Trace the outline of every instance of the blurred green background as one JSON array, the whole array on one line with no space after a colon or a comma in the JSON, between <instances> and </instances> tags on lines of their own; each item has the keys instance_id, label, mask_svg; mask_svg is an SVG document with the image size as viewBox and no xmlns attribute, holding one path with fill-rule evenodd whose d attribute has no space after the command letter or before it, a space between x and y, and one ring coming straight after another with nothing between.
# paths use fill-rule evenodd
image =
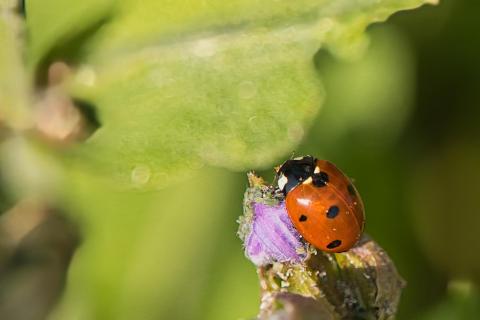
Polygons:
<instances>
[{"instance_id":1,"label":"blurred green background","mask_svg":"<svg viewBox=\"0 0 480 320\"><path fill-rule=\"evenodd\" d=\"M157 4L161 14L181 6L181 17L166 14L157 21L154 9L131 3L112 8L112 1L85 1L74 12L52 0L42 5L26 2L26 26L29 36L26 73L35 78L33 101L49 88L48 70L53 62L61 60L74 67L74 79L66 91L82 101L84 116L92 108L101 125L85 146L44 142L34 130L21 135L11 133L4 123L0 128L3 164L0 179L0 209L6 212L0 218L0 309L7 319L42 319L50 313L50 319L236 319L254 317L259 308L259 287L254 266L244 257L241 241L235 236L249 167L272 179L272 167L294 154L311 154L334 162L353 179L365 202L368 232L388 253L407 282L397 319L476 319L480 313L480 298L477 287L480 282L480 215L477 198L480 191L480 36L480 2L472 0L444 0L440 4L394 14L387 22L369 26L366 40L361 34L364 26L379 19L382 10L359 16L339 6L325 6L326 15L339 15L339 28L330 20L322 20L318 29L275 30L285 14L295 16L294 22L312 19L306 12L315 8L311 1L301 1L302 9L275 7L279 14L265 23L262 17L271 14L267 5L248 0L245 10L215 2L216 12L185 2ZM242 16L252 17L253 32L211 38L221 44L221 55L212 51L212 42L199 42L193 49L194 55L208 61L200 63L183 55L188 48L171 35L189 33L191 28L214 30L229 20L233 29L242 27ZM64 26L45 23L64 9ZM192 93L180 101L174 88L183 85ZM334 30L350 29L341 36L321 31L332 23ZM231 88L239 78L240 98L231 98ZM104 62L117 55L128 55L108 65ZM404 7L388 0L391 12ZM16 123L22 123L24 115L15 115ZM148 18L134 20L139 11ZM93 74L91 64L103 70ZM134 189L123 186L130 179ZM159 106L156 113L150 111L152 105ZM186 138L192 131L197 140ZM313 55L315 69L309 70ZM235 122L245 116L247 123ZM408 8L416 3L404 1ZM61 296L64 280L68 284ZM163 103L176 106L169 110ZM241 102L256 96L253 102ZM272 78L261 78L267 72Z\"/></svg>"}]
</instances>

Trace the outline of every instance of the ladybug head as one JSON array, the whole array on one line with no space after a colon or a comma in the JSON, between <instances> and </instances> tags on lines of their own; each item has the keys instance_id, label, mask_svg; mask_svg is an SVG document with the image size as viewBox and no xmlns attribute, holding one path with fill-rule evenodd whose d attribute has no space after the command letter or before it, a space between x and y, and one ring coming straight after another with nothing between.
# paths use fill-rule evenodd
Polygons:
<instances>
[{"instance_id":1,"label":"ladybug head","mask_svg":"<svg viewBox=\"0 0 480 320\"><path fill-rule=\"evenodd\" d=\"M314 174L315 167L316 163L316 159L311 156L305 156L285 161L276 171L277 175L277 184L279 189L286 195L290 191Z\"/></svg>"}]
</instances>

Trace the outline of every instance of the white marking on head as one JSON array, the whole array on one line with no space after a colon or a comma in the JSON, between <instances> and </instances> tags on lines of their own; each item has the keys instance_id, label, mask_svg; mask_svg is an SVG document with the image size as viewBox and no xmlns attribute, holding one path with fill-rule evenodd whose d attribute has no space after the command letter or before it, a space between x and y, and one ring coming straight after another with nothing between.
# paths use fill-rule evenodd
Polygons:
<instances>
[{"instance_id":1,"label":"white marking on head","mask_svg":"<svg viewBox=\"0 0 480 320\"><path fill-rule=\"evenodd\" d=\"M315 174L320 172L320 167L318 166L316 166L314 170L314 172Z\"/></svg>"},{"instance_id":2,"label":"white marking on head","mask_svg":"<svg viewBox=\"0 0 480 320\"><path fill-rule=\"evenodd\" d=\"M285 175L281 174L277 182L278 186L280 190L284 190L285 187L288 181L288 179Z\"/></svg>"},{"instance_id":3,"label":"white marking on head","mask_svg":"<svg viewBox=\"0 0 480 320\"><path fill-rule=\"evenodd\" d=\"M302 184L311 184L313 181L312 177L308 177L305 181L302 182Z\"/></svg>"}]
</instances>

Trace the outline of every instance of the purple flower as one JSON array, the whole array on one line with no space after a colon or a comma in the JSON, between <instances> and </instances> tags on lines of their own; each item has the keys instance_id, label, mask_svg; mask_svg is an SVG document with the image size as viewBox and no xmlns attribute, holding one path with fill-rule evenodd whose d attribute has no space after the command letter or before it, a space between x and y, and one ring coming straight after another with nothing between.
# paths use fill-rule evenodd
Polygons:
<instances>
[{"instance_id":1,"label":"purple flower","mask_svg":"<svg viewBox=\"0 0 480 320\"><path fill-rule=\"evenodd\" d=\"M306 257L307 247L301 240L299 234L293 226L286 210L284 202L272 206L258 202L254 202L251 206L253 213L253 218L251 222L250 232L245 239L245 254L255 265L260 266L277 262L302 262Z\"/></svg>"}]
</instances>

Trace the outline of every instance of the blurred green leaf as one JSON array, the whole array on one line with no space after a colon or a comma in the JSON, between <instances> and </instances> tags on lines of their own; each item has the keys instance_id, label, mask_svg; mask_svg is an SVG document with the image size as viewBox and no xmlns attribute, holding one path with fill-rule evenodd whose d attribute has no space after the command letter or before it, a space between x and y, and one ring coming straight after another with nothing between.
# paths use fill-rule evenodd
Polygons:
<instances>
[{"instance_id":1,"label":"blurred green leaf","mask_svg":"<svg viewBox=\"0 0 480 320\"><path fill-rule=\"evenodd\" d=\"M307 140L310 144L331 144L335 146L342 145L339 140L346 139L353 134L357 139L373 145L377 148L390 145L400 134L409 115L411 110L415 88L414 61L408 42L398 30L388 25L383 25L370 28L368 34L372 42L361 59L350 61L342 61L325 54L318 55L316 62L322 72L328 98L322 113L322 124L314 125L312 129L311 139ZM321 125L328 122L328 126ZM377 134L382 131L382 135Z\"/></svg>"},{"instance_id":2,"label":"blurred green leaf","mask_svg":"<svg viewBox=\"0 0 480 320\"><path fill-rule=\"evenodd\" d=\"M103 177L92 175L81 170L68 170L56 164L52 155L29 140L14 138L2 145L2 172L9 172L8 179L17 182L11 185L20 195L39 197L63 209L80 227L84 240L73 260L65 298L51 319L68 319L75 317L82 319L200 319L206 314L224 314L231 318L255 313L258 305L258 291L255 271L244 258L240 242L236 236L236 220L241 211L241 204L245 182L243 176L239 177L224 170L204 169L191 173L186 183L172 185L160 191L150 192L135 192L122 190ZM241 305L234 296L218 306L217 297L224 298L224 288L243 295ZM17 190L26 185L31 187L27 190ZM250 281L244 280L250 276Z\"/></svg>"},{"instance_id":3,"label":"blurred green leaf","mask_svg":"<svg viewBox=\"0 0 480 320\"><path fill-rule=\"evenodd\" d=\"M28 107L29 99L28 78L23 66L23 40L22 33L23 29L21 21L15 10L16 10L17 1L11 0L0 0L0 101L0 128L3 122L14 128L27 128L30 124L31 120Z\"/></svg>"},{"instance_id":4,"label":"blurred green leaf","mask_svg":"<svg viewBox=\"0 0 480 320\"><path fill-rule=\"evenodd\" d=\"M138 3L134 1L119 1L110 19L87 45L89 56L77 73L72 86L73 94L95 104L102 126L87 143L75 151L83 154L82 162L103 163L103 171L116 176L117 180L143 187L162 187L180 173L188 174L188 169L197 168L205 163L240 170L255 167L264 167L288 152L298 143L322 104L324 96L312 59L319 48L326 47L343 56L353 57L364 49L363 32L368 24L383 20L396 11L415 7L425 2L421 0L347 1L321 1L303 0L299 2L275 1L236 1L226 3L222 1L200 2L175 1L166 3L153 1ZM136 168L141 171L141 179L137 179ZM33 7L28 13L34 16L36 12Z\"/></svg>"},{"instance_id":5,"label":"blurred green leaf","mask_svg":"<svg viewBox=\"0 0 480 320\"><path fill-rule=\"evenodd\" d=\"M466 252L480 252L480 244L477 237L480 224L480 216L478 212L478 182L480 178L480 172L477 167L480 162L480 147L478 140L469 141L470 137L462 138L452 136L446 144L430 151L429 156L417 159L410 180L411 214L419 243L426 254L435 264L438 268L452 277L465 277L473 279L480 284L480 256L476 254L466 254Z\"/></svg>"},{"instance_id":6,"label":"blurred green leaf","mask_svg":"<svg viewBox=\"0 0 480 320\"><path fill-rule=\"evenodd\" d=\"M27 25L29 36L29 45L27 57L30 66L34 67L44 59L56 47L63 45L76 36L108 18L113 8L114 0L94 0L72 1L50 0L34 1L25 1L26 5Z\"/></svg>"},{"instance_id":7,"label":"blurred green leaf","mask_svg":"<svg viewBox=\"0 0 480 320\"><path fill-rule=\"evenodd\" d=\"M429 311L424 312L422 316L418 317L419 320L464 320L477 319L480 312L480 295L477 288L470 282L463 280L450 281L449 285L447 295L443 301Z\"/></svg>"},{"instance_id":8,"label":"blurred green leaf","mask_svg":"<svg viewBox=\"0 0 480 320\"><path fill-rule=\"evenodd\" d=\"M260 290L258 284L258 279L255 273L255 269L245 257L241 249L241 245L239 241L234 241L235 247L231 248L230 253L221 257L225 263L215 265L214 272L217 271L213 276L211 284L212 288L207 299L208 305L206 312L200 318L209 319L249 319L257 313L260 299ZM229 298L225 299L225 293L228 293Z\"/></svg>"},{"instance_id":9,"label":"blurred green leaf","mask_svg":"<svg viewBox=\"0 0 480 320\"><path fill-rule=\"evenodd\" d=\"M216 251L223 251L222 246L233 243L240 245L233 230L229 237L218 238L224 227L235 229L235 217L241 210L241 192L237 192L233 180L235 176L224 171L206 169L190 178L189 183L173 186L159 192L137 193L119 191L101 179L80 174L71 177L75 181L65 193L66 205L79 219L84 233L88 235L73 261L67 294L52 319L65 319L76 317L83 319L197 319L205 312L205 308L210 309L208 297L199 298L209 293L204 291L218 275L210 272L217 262L214 258L219 258ZM227 209L234 198L238 198L238 211L229 213ZM256 306L250 303L251 309L248 313L255 313ZM250 301L256 301L256 297L248 294ZM218 272L224 272L221 264ZM236 304L234 299L227 303Z\"/></svg>"}]
</instances>

